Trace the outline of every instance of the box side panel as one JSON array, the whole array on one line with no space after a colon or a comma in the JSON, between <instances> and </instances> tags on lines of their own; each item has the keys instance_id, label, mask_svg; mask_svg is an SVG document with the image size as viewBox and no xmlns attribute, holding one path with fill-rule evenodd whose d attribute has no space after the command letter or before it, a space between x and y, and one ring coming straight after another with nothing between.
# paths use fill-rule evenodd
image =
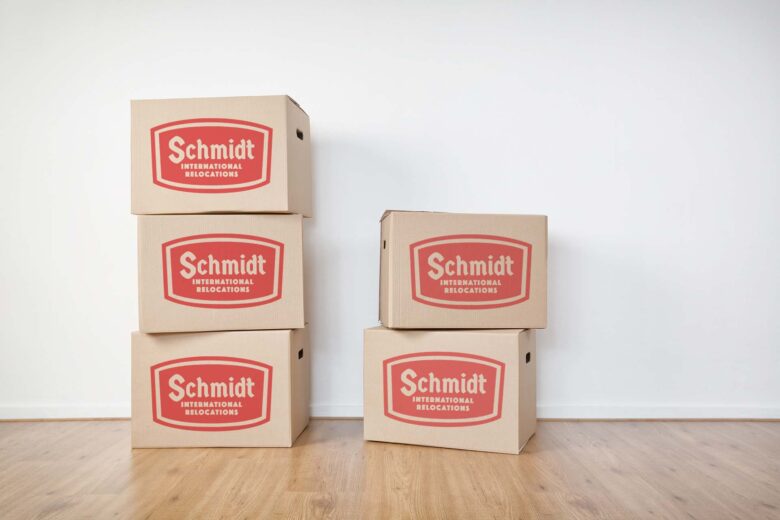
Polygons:
<instances>
[{"instance_id":1,"label":"box side panel","mask_svg":"<svg viewBox=\"0 0 780 520\"><path fill-rule=\"evenodd\" d=\"M539 323L539 327L530 327L543 329L547 327L548 319L548 269L549 264L548 217L542 215L539 219L543 219L543 247L538 248L543 252L543 258L540 257L537 272L534 273L538 281L536 282L539 290L538 295L539 301L538 305L541 315L538 319Z\"/></svg>"},{"instance_id":2,"label":"box side panel","mask_svg":"<svg viewBox=\"0 0 780 520\"><path fill-rule=\"evenodd\" d=\"M363 397L364 411L364 440L375 440L381 438L381 414L383 413L382 390L381 349L376 347L381 338L373 338L379 328L364 329Z\"/></svg>"},{"instance_id":3,"label":"box side panel","mask_svg":"<svg viewBox=\"0 0 780 520\"><path fill-rule=\"evenodd\" d=\"M292 376L291 387L291 436L290 440L292 445L306 427L309 421L310 405L310 369L311 355L309 346L310 342L308 329L297 329L292 331L292 347L290 353L290 371Z\"/></svg>"},{"instance_id":4,"label":"box side panel","mask_svg":"<svg viewBox=\"0 0 780 520\"><path fill-rule=\"evenodd\" d=\"M297 314L296 319L289 320L297 323L289 327L293 329L301 329L306 327L306 321L305 304L306 300L304 262L303 216L299 214L292 216L293 223L293 232L296 238L293 242L295 255L292 259L295 261L290 264L294 274L294 281L291 285L292 290L288 296L294 299L298 304L293 310Z\"/></svg>"},{"instance_id":5,"label":"box side panel","mask_svg":"<svg viewBox=\"0 0 780 520\"><path fill-rule=\"evenodd\" d=\"M381 220L380 227L380 270L379 293L379 321L387 326L391 326L390 308L390 304L392 297L390 291L389 276L390 278L390 243L389 236L390 222L391 216Z\"/></svg>"},{"instance_id":6,"label":"box side panel","mask_svg":"<svg viewBox=\"0 0 780 520\"><path fill-rule=\"evenodd\" d=\"M382 221L382 258L383 266L379 266L384 271L384 290L381 305L384 309L384 313L380 317L381 324L389 328L398 328L402 323L402 314L403 310L401 298L401 290L398 284L404 281L401 273L402 265L406 257L405 249L399 246L399 235L402 229L401 220L402 215L397 212L390 212Z\"/></svg>"},{"instance_id":7,"label":"box side panel","mask_svg":"<svg viewBox=\"0 0 780 520\"><path fill-rule=\"evenodd\" d=\"M147 318L147 313L152 307L147 299L152 294L154 289L149 285L154 276L153 272L155 268L154 260L152 260L152 254L147 230L150 224L148 220L151 216L139 215L136 220L137 230L137 282L139 330L144 331L148 330L152 323Z\"/></svg>"},{"instance_id":8,"label":"box side panel","mask_svg":"<svg viewBox=\"0 0 780 520\"><path fill-rule=\"evenodd\" d=\"M132 100L130 104L131 134L130 143L131 155L130 159L131 181L131 213L136 214L144 213L145 207L142 200L144 191L144 188L149 189L143 182L146 171L144 161L152 160L142 152L144 131L141 127L141 123L138 119L141 101Z\"/></svg>"},{"instance_id":9,"label":"box side panel","mask_svg":"<svg viewBox=\"0 0 780 520\"><path fill-rule=\"evenodd\" d=\"M141 368L142 364L140 343L142 340L141 334L134 331L131 335L131 446L135 447L142 445L144 440L143 435L144 431L142 417L144 417L144 411L141 406L148 398L144 388L146 379Z\"/></svg>"},{"instance_id":10,"label":"box side panel","mask_svg":"<svg viewBox=\"0 0 780 520\"><path fill-rule=\"evenodd\" d=\"M304 111L288 98L287 103L286 137L287 143L287 183L289 211L309 217L313 217L312 206L311 138L310 133L310 125L308 116Z\"/></svg>"},{"instance_id":11,"label":"box side panel","mask_svg":"<svg viewBox=\"0 0 780 520\"><path fill-rule=\"evenodd\" d=\"M518 450L522 449L535 432L537 423L536 378L536 334L534 330L527 330L519 336L519 351L520 355L519 366L518 425L518 437L519 443Z\"/></svg>"}]
</instances>

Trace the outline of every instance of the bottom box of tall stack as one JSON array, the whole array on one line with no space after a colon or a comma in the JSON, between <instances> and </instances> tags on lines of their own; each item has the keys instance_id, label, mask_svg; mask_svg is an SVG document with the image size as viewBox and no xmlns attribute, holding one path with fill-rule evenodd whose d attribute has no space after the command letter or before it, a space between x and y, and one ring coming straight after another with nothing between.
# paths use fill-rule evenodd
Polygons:
<instances>
[{"instance_id":1,"label":"bottom box of tall stack","mask_svg":"<svg viewBox=\"0 0 780 520\"><path fill-rule=\"evenodd\" d=\"M536 356L534 331L528 329L478 330L397 330L378 327L365 330L364 337L364 436L367 440L516 454L521 451L536 429Z\"/></svg>"},{"instance_id":2,"label":"bottom box of tall stack","mask_svg":"<svg viewBox=\"0 0 780 520\"><path fill-rule=\"evenodd\" d=\"M137 448L190 447L290 447L305 428L309 419L309 343L306 329L157 334L132 333L132 447Z\"/></svg>"}]
</instances>

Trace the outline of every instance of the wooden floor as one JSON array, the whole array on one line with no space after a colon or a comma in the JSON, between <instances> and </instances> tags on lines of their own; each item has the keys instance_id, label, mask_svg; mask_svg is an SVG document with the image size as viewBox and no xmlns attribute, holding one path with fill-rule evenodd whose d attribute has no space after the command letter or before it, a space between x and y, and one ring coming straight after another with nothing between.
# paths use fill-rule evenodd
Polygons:
<instances>
[{"instance_id":1,"label":"wooden floor","mask_svg":"<svg viewBox=\"0 0 780 520\"><path fill-rule=\"evenodd\" d=\"M314 420L293 449L198 449L130 450L128 421L40 422L0 422L0 518L427 518L617 518L780 519L780 423L762 422L543 422L523 454L517 456L362 442L362 422L354 420Z\"/></svg>"}]
</instances>

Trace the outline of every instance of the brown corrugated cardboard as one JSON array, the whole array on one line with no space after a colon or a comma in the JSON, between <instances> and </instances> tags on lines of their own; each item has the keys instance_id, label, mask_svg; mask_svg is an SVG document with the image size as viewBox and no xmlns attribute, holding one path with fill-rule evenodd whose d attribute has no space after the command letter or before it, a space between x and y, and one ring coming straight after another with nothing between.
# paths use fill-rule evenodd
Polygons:
<instances>
[{"instance_id":1,"label":"brown corrugated cardboard","mask_svg":"<svg viewBox=\"0 0 780 520\"><path fill-rule=\"evenodd\" d=\"M518 454L536 429L536 356L534 330L403 331L377 327L364 332L364 438L370 440Z\"/></svg>"},{"instance_id":2,"label":"brown corrugated cardboard","mask_svg":"<svg viewBox=\"0 0 780 520\"><path fill-rule=\"evenodd\" d=\"M131 102L131 139L132 213L137 214L160 214L234 212L256 213L263 212L298 213L311 217L311 174L309 120L305 112L288 96L263 96L189 99L139 100Z\"/></svg>"},{"instance_id":3,"label":"brown corrugated cardboard","mask_svg":"<svg viewBox=\"0 0 780 520\"><path fill-rule=\"evenodd\" d=\"M132 334L132 446L138 448L163 447L290 447L306 426L309 418L309 364L308 339L306 329L293 330L217 332L178 334L145 334L137 332Z\"/></svg>"},{"instance_id":4,"label":"brown corrugated cardboard","mask_svg":"<svg viewBox=\"0 0 780 520\"><path fill-rule=\"evenodd\" d=\"M140 328L141 332L175 332L303 328L304 322L302 251L302 217L298 215L164 215L138 217L139 306Z\"/></svg>"},{"instance_id":5,"label":"brown corrugated cardboard","mask_svg":"<svg viewBox=\"0 0 780 520\"><path fill-rule=\"evenodd\" d=\"M547 323L547 217L534 215L498 215L387 211L381 220L380 305L380 320L385 327L410 329L465 328L545 328Z\"/></svg>"}]
</instances>

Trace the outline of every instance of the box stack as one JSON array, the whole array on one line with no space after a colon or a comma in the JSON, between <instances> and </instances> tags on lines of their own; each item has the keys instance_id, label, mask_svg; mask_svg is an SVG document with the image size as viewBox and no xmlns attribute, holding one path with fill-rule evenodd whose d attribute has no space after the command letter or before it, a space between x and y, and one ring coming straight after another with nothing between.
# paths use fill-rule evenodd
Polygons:
<instances>
[{"instance_id":1,"label":"box stack","mask_svg":"<svg viewBox=\"0 0 780 520\"><path fill-rule=\"evenodd\" d=\"M132 101L132 212L138 216L139 332L132 334L132 447L290 446L309 422L309 348L304 316L302 218L311 216L311 177L308 115L288 96L250 97Z\"/></svg>"},{"instance_id":2,"label":"box stack","mask_svg":"<svg viewBox=\"0 0 780 520\"><path fill-rule=\"evenodd\" d=\"M534 329L547 327L547 217L524 215L485 215L387 211L381 220L380 321L385 326L367 329L364 336L364 439L371 440L518 454L536 429L536 357Z\"/></svg>"}]
</instances>

